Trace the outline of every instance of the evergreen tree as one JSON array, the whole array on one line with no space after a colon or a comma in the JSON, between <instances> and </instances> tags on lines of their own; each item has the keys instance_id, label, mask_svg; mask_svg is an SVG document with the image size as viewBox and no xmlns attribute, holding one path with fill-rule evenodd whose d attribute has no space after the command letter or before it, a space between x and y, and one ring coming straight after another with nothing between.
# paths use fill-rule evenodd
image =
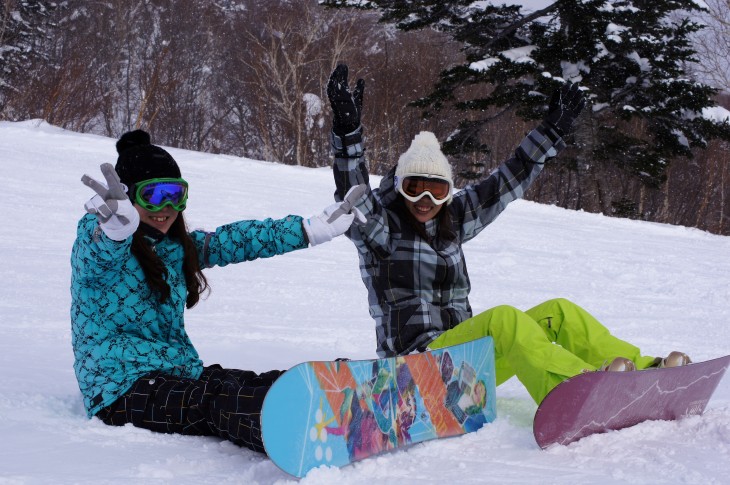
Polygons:
<instances>
[{"instance_id":1,"label":"evergreen tree","mask_svg":"<svg viewBox=\"0 0 730 485\"><path fill-rule=\"evenodd\" d=\"M393 23L401 30L433 28L448 34L463 45L466 63L444 70L431 94L412 103L424 109L424 116L429 117L448 107L464 111L464 119L443 147L446 152L455 155L471 152L487 152L489 148L479 140L484 127L497 120L504 111L513 110L524 119L541 119L551 92L566 79L589 89L590 109L579 119L576 148L565 162L586 164L606 162L620 165L641 177L644 182L655 186L660 184L669 161L676 156L692 157L692 147L706 147L708 140L715 138L730 140L730 125L702 118L703 109L715 106L713 88L689 78L683 67L696 58L689 37L702 27L689 16L700 8L694 0L558 0L539 11L525 14L520 7L462 0L441 1L387 0L322 0L326 6L376 8L382 13L381 21Z\"/></svg>"}]
</instances>

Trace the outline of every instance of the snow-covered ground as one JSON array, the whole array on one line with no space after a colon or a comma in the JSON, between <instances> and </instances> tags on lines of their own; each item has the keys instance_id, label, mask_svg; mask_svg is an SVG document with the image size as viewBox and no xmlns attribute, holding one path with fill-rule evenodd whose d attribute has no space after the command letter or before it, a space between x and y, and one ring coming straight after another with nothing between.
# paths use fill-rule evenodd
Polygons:
<instances>
[{"instance_id":1,"label":"snow-covered ground","mask_svg":"<svg viewBox=\"0 0 730 485\"><path fill-rule=\"evenodd\" d=\"M116 161L113 139L62 131L41 122L0 123L0 483L262 483L285 483L292 480L264 456L213 438L162 435L131 427L113 428L85 417L72 366L69 313L70 255L77 221L91 192L79 182L83 173L99 176L99 163ZM676 348L701 361L730 353L730 239L687 228L615 219L517 200L493 225L465 247L473 286L471 300L475 313L502 303L525 309L552 297L566 297L586 307L619 336L640 346L647 354L662 355ZM572 445L541 451L533 440L531 426L535 405L516 379L498 388L498 419L474 434L424 443L340 469L316 469L301 481L308 484L437 483L652 483L726 484L730 473L730 377L724 377L704 415L675 422L648 422L622 431L593 436ZM259 371L288 367L302 360L374 357L374 325L368 313L354 248L346 238L278 257L208 271L213 293L185 316L188 330L205 362ZM330 169L307 169L250 160L171 149L192 189L186 216L192 227L212 228L233 220L317 213L332 202L333 184Z\"/></svg>"}]
</instances>

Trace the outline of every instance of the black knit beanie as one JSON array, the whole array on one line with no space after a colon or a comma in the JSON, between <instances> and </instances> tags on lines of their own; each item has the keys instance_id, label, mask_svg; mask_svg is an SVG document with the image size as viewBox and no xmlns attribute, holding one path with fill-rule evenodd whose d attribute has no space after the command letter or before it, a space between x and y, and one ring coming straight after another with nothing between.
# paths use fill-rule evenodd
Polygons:
<instances>
[{"instance_id":1,"label":"black knit beanie","mask_svg":"<svg viewBox=\"0 0 730 485\"><path fill-rule=\"evenodd\" d=\"M151 144L150 134L142 130L135 130L123 134L116 144L116 149L119 155L115 169L122 183L130 189L139 182L156 178L181 178L181 172L176 162L170 154L160 147Z\"/></svg>"}]
</instances>

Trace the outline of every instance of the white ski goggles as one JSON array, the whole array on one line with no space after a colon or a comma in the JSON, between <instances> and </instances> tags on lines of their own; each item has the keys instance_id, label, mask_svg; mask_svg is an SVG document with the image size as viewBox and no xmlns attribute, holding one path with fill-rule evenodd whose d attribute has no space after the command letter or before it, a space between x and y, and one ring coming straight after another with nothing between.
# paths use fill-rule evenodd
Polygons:
<instances>
[{"instance_id":1,"label":"white ski goggles","mask_svg":"<svg viewBox=\"0 0 730 485\"><path fill-rule=\"evenodd\" d=\"M416 202L428 195L435 205L440 205L446 202L450 199L453 186L451 180L442 176L427 174L404 174L402 177L395 177L396 187L403 197L412 202Z\"/></svg>"}]
</instances>

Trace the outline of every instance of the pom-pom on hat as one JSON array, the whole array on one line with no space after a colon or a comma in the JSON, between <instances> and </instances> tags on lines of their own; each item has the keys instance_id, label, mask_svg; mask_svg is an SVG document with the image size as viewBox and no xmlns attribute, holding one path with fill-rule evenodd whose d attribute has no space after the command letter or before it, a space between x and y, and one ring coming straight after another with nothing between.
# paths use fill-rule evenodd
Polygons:
<instances>
[{"instance_id":1,"label":"pom-pom on hat","mask_svg":"<svg viewBox=\"0 0 730 485\"><path fill-rule=\"evenodd\" d=\"M408 150L401 155L398 161L395 174L398 179L407 174L435 175L443 177L449 180L453 187L453 182L452 169L446 157L442 152L438 141L436 137L432 132L423 131L415 136Z\"/></svg>"},{"instance_id":2,"label":"pom-pom on hat","mask_svg":"<svg viewBox=\"0 0 730 485\"><path fill-rule=\"evenodd\" d=\"M157 178L181 178L181 173L179 167L171 155L163 149L151 144L150 134L142 130L135 130L123 134L116 144L116 149L119 155L115 169L122 183L130 189L136 184L142 181Z\"/></svg>"}]
</instances>

